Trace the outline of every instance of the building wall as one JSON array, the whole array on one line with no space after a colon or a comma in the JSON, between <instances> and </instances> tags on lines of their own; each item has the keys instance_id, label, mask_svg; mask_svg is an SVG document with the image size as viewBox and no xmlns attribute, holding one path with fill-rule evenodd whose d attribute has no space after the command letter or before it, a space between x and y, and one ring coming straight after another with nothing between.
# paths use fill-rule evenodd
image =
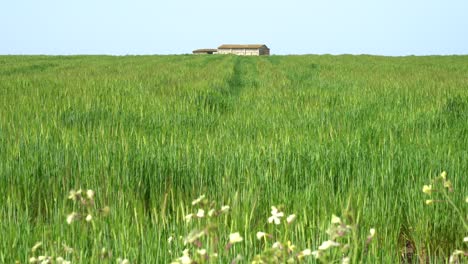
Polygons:
<instances>
[{"instance_id":1,"label":"building wall","mask_svg":"<svg viewBox=\"0 0 468 264\"><path fill-rule=\"evenodd\" d=\"M213 54L217 54L217 52L211 51L195 51L197 52L193 52L193 54L198 55L205 55L209 54L209 55Z\"/></svg>"},{"instance_id":2,"label":"building wall","mask_svg":"<svg viewBox=\"0 0 468 264\"><path fill-rule=\"evenodd\" d=\"M218 49L218 54L231 54L249 56L253 56L266 55L268 54L262 54L261 49Z\"/></svg>"},{"instance_id":3,"label":"building wall","mask_svg":"<svg viewBox=\"0 0 468 264\"><path fill-rule=\"evenodd\" d=\"M270 51L269 48L264 47L259 50L259 55L270 55Z\"/></svg>"}]
</instances>

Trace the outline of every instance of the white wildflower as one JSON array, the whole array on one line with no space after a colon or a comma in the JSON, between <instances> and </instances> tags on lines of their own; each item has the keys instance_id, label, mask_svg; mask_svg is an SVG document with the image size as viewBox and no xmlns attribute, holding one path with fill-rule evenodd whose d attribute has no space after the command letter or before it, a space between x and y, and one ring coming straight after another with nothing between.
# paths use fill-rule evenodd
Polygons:
<instances>
[{"instance_id":1,"label":"white wildflower","mask_svg":"<svg viewBox=\"0 0 468 264\"><path fill-rule=\"evenodd\" d=\"M299 259L300 262L305 256L310 256L312 253L313 252L309 249L304 249L306 250L301 251L297 254L297 258Z\"/></svg>"},{"instance_id":2,"label":"white wildflower","mask_svg":"<svg viewBox=\"0 0 468 264\"><path fill-rule=\"evenodd\" d=\"M266 236L267 234L267 233L259 231L259 232L256 233L256 236L258 240L260 240Z\"/></svg>"},{"instance_id":3,"label":"white wildflower","mask_svg":"<svg viewBox=\"0 0 468 264\"><path fill-rule=\"evenodd\" d=\"M350 258L349 257L345 257L343 258L341 263L344 264L349 264L350 262Z\"/></svg>"},{"instance_id":4,"label":"white wildflower","mask_svg":"<svg viewBox=\"0 0 468 264\"><path fill-rule=\"evenodd\" d=\"M39 261L43 261L42 262L47 260L48 258L48 256L39 256L37 260Z\"/></svg>"},{"instance_id":5,"label":"white wildflower","mask_svg":"<svg viewBox=\"0 0 468 264\"><path fill-rule=\"evenodd\" d=\"M214 215L215 211L215 209L212 209L208 211L208 216L211 217Z\"/></svg>"},{"instance_id":6,"label":"white wildflower","mask_svg":"<svg viewBox=\"0 0 468 264\"><path fill-rule=\"evenodd\" d=\"M34 257L32 257L29 259L29 263L37 263L38 261L38 259Z\"/></svg>"},{"instance_id":7,"label":"white wildflower","mask_svg":"<svg viewBox=\"0 0 468 264\"><path fill-rule=\"evenodd\" d=\"M192 230L184 240L184 244L191 243L192 243L200 238L205 235L205 231L203 230Z\"/></svg>"},{"instance_id":8,"label":"white wildflower","mask_svg":"<svg viewBox=\"0 0 468 264\"><path fill-rule=\"evenodd\" d=\"M92 220L92 215L90 214L89 213L85 219L87 222L91 222Z\"/></svg>"},{"instance_id":9,"label":"white wildflower","mask_svg":"<svg viewBox=\"0 0 468 264\"><path fill-rule=\"evenodd\" d=\"M272 248L274 248L277 249L275 248L281 249L282 247L281 243L277 241L278 242L273 243Z\"/></svg>"},{"instance_id":10,"label":"white wildflower","mask_svg":"<svg viewBox=\"0 0 468 264\"><path fill-rule=\"evenodd\" d=\"M74 190L73 189L69 191L69 194L68 199L70 199L74 201L76 200L79 194Z\"/></svg>"},{"instance_id":11,"label":"white wildflower","mask_svg":"<svg viewBox=\"0 0 468 264\"><path fill-rule=\"evenodd\" d=\"M189 214L185 216L185 220L186 222L190 222L192 220L193 216L193 214Z\"/></svg>"},{"instance_id":12,"label":"white wildflower","mask_svg":"<svg viewBox=\"0 0 468 264\"><path fill-rule=\"evenodd\" d=\"M279 212L277 208L275 206L271 206L272 210L271 212L272 216L268 218L268 222L270 223L274 222L277 225L281 224L280 223L280 218L284 216L284 214L283 212Z\"/></svg>"},{"instance_id":13,"label":"white wildflower","mask_svg":"<svg viewBox=\"0 0 468 264\"><path fill-rule=\"evenodd\" d=\"M319 259L321 256L321 251L316 250L312 252L311 253L312 257L313 256L317 259Z\"/></svg>"},{"instance_id":14,"label":"white wildflower","mask_svg":"<svg viewBox=\"0 0 468 264\"><path fill-rule=\"evenodd\" d=\"M87 190L86 194L89 200L90 198L90 200L94 199L95 192L93 190L89 189L90 190Z\"/></svg>"},{"instance_id":15,"label":"white wildflower","mask_svg":"<svg viewBox=\"0 0 468 264\"><path fill-rule=\"evenodd\" d=\"M232 244L243 241L243 239L240 235L239 232L235 232L237 233L233 233L229 235L229 243Z\"/></svg>"},{"instance_id":16,"label":"white wildflower","mask_svg":"<svg viewBox=\"0 0 468 264\"><path fill-rule=\"evenodd\" d=\"M205 211L203 209L199 209L196 215L198 218L203 218L205 214Z\"/></svg>"},{"instance_id":17,"label":"white wildflower","mask_svg":"<svg viewBox=\"0 0 468 264\"><path fill-rule=\"evenodd\" d=\"M201 250L197 250L197 252L198 254L203 256L206 255L207 252L206 249L199 249Z\"/></svg>"},{"instance_id":18,"label":"white wildflower","mask_svg":"<svg viewBox=\"0 0 468 264\"><path fill-rule=\"evenodd\" d=\"M68 261L63 258L64 257L57 257L56 259L56 263L59 264L71 264L71 261Z\"/></svg>"},{"instance_id":19,"label":"white wildflower","mask_svg":"<svg viewBox=\"0 0 468 264\"><path fill-rule=\"evenodd\" d=\"M370 230L370 234L369 238L373 238L374 237L376 232L375 228L371 228Z\"/></svg>"},{"instance_id":20,"label":"white wildflower","mask_svg":"<svg viewBox=\"0 0 468 264\"><path fill-rule=\"evenodd\" d=\"M292 223L296 218L296 215L294 214L292 214L288 216L287 219L286 218L288 224Z\"/></svg>"},{"instance_id":21,"label":"white wildflower","mask_svg":"<svg viewBox=\"0 0 468 264\"><path fill-rule=\"evenodd\" d=\"M230 206L226 205L225 205L221 207L221 212L224 213L228 212L230 208Z\"/></svg>"},{"instance_id":22,"label":"white wildflower","mask_svg":"<svg viewBox=\"0 0 468 264\"><path fill-rule=\"evenodd\" d=\"M341 224L341 219L337 216L333 214L332 215L331 223L334 224Z\"/></svg>"},{"instance_id":23,"label":"white wildflower","mask_svg":"<svg viewBox=\"0 0 468 264\"><path fill-rule=\"evenodd\" d=\"M66 220L68 224L70 224L75 221L78 217L78 214L74 212L72 212L72 213L68 215Z\"/></svg>"},{"instance_id":24,"label":"white wildflower","mask_svg":"<svg viewBox=\"0 0 468 264\"><path fill-rule=\"evenodd\" d=\"M39 248L42 246L42 242L38 242L32 247L31 251L34 252Z\"/></svg>"},{"instance_id":25,"label":"white wildflower","mask_svg":"<svg viewBox=\"0 0 468 264\"><path fill-rule=\"evenodd\" d=\"M464 237L463 241L467 243L468 243L468 236L466 237Z\"/></svg>"},{"instance_id":26,"label":"white wildflower","mask_svg":"<svg viewBox=\"0 0 468 264\"><path fill-rule=\"evenodd\" d=\"M118 264L129 264L130 263L128 259L124 259L118 258L117 261Z\"/></svg>"},{"instance_id":27,"label":"white wildflower","mask_svg":"<svg viewBox=\"0 0 468 264\"><path fill-rule=\"evenodd\" d=\"M182 256L178 259L180 263L185 264L191 264L192 262L192 260L189 255L189 250L187 249L186 248L183 252L183 256Z\"/></svg>"},{"instance_id":28,"label":"white wildflower","mask_svg":"<svg viewBox=\"0 0 468 264\"><path fill-rule=\"evenodd\" d=\"M192 205L195 205L199 203L204 200L205 196L206 195L202 195L200 196L196 199L192 201Z\"/></svg>"},{"instance_id":29,"label":"white wildflower","mask_svg":"<svg viewBox=\"0 0 468 264\"><path fill-rule=\"evenodd\" d=\"M64 251L64 252L68 254L73 253L74 249L70 247L65 244L62 244Z\"/></svg>"},{"instance_id":30,"label":"white wildflower","mask_svg":"<svg viewBox=\"0 0 468 264\"><path fill-rule=\"evenodd\" d=\"M326 250L330 248L331 247L336 247L340 245L339 243L331 240L329 240L324 242L319 246L319 248L317 249L324 251L322 250Z\"/></svg>"},{"instance_id":31,"label":"white wildflower","mask_svg":"<svg viewBox=\"0 0 468 264\"><path fill-rule=\"evenodd\" d=\"M453 188L451 181L449 180L447 181L445 181L443 185L444 185L444 188L446 188L450 190L452 190L452 186Z\"/></svg>"},{"instance_id":32,"label":"white wildflower","mask_svg":"<svg viewBox=\"0 0 468 264\"><path fill-rule=\"evenodd\" d=\"M455 263L456 260L457 262L458 257L454 257L452 254L449 259L449 263Z\"/></svg>"},{"instance_id":33,"label":"white wildflower","mask_svg":"<svg viewBox=\"0 0 468 264\"><path fill-rule=\"evenodd\" d=\"M445 180L446 180L447 174L447 172L445 171L443 171L440 176Z\"/></svg>"},{"instance_id":34,"label":"white wildflower","mask_svg":"<svg viewBox=\"0 0 468 264\"><path fill-rule=\"evenodd\" d=\"M293 245L291 241L288 241L287 243L288 247L288 251L291 252L295 251L296 246L294 244Z\"/></svg>"},{"instance_id":35,"label":"white wildflower","mask_svg":"<svg viewBox=\"0 0 468 264\"><path fill-rule=\"evenodd\" d=\"M432 193L433 189L432 190L432 185L424 185L423 188L423 193L430 194Z\"/></svg>"}]
</instances>

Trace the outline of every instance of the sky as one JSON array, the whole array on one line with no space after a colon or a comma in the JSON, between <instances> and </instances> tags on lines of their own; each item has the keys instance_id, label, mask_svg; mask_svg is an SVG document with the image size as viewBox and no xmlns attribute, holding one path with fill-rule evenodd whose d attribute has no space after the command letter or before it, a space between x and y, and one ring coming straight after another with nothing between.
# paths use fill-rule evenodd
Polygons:
<instances>
[{"instance_id":1,"label":"sky","mask_svg":"<svg viewBox=\"0 0 468 264\"><path fill-rule=\"evenodd\" d=\"M188 53L197 48L215 48L222 44L266 44L273 54L369 54L390 56L468 54L468 0L292 0L286 1L264 0L197 0L56 0L1 0L0 5L0 54L38 54L59 55L82 54L136 55L141 54L175 54Z\"/></svg>"}]
</instances>

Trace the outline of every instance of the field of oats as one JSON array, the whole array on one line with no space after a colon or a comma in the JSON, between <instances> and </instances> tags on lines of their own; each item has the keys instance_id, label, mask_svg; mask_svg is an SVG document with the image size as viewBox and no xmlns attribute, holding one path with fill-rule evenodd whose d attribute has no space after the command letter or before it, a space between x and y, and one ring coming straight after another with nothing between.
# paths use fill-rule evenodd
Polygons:
<instances>
[{"instance_id":1,"label":"field of oats","mask_svg":"<svg viewBox=\"0 0 468 264\"><path fill-rule=\"evenodd\" d=\"M317 249L329 236L326 232L333 214L353 222L355 247L364 245L370 228L376 229L372 242L352 259L370 263L386 263L446 260L455 249L467 247L462 238L467 235L460 219L447 201L438 201L426 206L427 195L422 192L422 186L445 170L455 190L449 194L461 211L466 212L465 196L468 192L468 56L408 57L346 56L285 56L253 57L180 55L176 56L0 56L0 263L26 263L34 256L60 256L74 263L115 263L117 258L128 259L130 263L168 263L180 257L184 249L197 246L183 241L194 227L203 225L198 218L188 222L185 216L199 209L190 202L203 194L218 206L230 205L229 213L218 219L219 243L201 246L220 247L225 256L216 261L223 264L241 254L245 263L274 242L257 240L256 232L280 233L284 241L290 240L299 249ZM69 190L93 189L95 203L87 207L68 199ZM280 226L268 222L272 205L285 213ZM229 234L237 232L243 237L242 241L225 250ZM297 216L293 225L284 224L286 216L293 213ZM79 216L70 223L66 222L72 211ZM111 212L105 217L99 210L107 206ZM83 217L89 213L94 217L88 222ZM43 243L33 251L32 247L38 242ZM317 262L312 255L306 262Z\"/></svg>"}]
</instances>

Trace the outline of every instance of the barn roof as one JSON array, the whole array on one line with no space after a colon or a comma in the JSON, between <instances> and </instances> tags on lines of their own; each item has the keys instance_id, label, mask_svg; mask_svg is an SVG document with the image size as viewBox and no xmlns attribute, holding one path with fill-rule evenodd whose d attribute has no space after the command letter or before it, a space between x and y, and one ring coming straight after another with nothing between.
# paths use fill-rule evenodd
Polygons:
<instances>
[{"instance_id":1,"label":"barn roof","mask_svg":"<svg viewBox=\"0 0 468 264\"><path fill-rule=\"evenodd\" d=\"M218 49L258 49L263 47L267 47L266 45L262 44L224 44L220 46L219 45Z\"/></svg>"}]
</instances>

